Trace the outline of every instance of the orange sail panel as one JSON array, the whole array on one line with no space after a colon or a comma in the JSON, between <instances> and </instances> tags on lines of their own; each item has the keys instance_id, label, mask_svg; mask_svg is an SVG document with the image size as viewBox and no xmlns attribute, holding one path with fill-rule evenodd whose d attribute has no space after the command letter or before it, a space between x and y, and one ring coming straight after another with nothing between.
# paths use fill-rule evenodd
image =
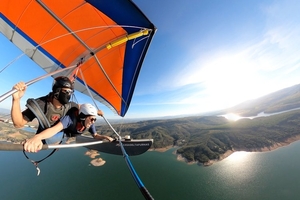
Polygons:
<instances>
[{"instance_id":1,"label":"orange sail panel","mask_svg":"<svg viewBox=\"0 0 300 200\"><path fill-rule=\"evenodd\" d=\"M121 116L125 116L130 104L136 83L143 61L156 29L155 27L131 0L104 0L100 1L94 0L63 0L59 1L47 0L2 0L0 6L0 32L4 35L24 52L42 68L47 72L52 72L60 68L67 68L71 66L78 65L83 75L77 73L75 81L75 89L88 95L85 85L86 83L94 98L111 108ZM63 72L55 76L64 75L71 75L73 72Z\"/></svg>"}]
</instances>

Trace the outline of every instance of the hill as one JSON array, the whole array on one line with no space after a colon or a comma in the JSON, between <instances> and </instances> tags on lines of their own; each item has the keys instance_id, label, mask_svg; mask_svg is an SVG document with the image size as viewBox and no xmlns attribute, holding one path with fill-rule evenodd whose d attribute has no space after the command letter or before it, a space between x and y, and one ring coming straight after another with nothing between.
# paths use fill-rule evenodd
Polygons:
<instances>
[{"instance_id":1,"label":"hill","mask_svg":"<svg viewBox=\"0 0 300 200\"><path fill-rule=\"evenodd\" d=\"M254 116L262 112L267 113L273 113L280 112L293 109L298 108L300 107L300 84L294 86L280 90L257 99L248 101L240 104L220 112L222 113L231 112L245 117Z\"/></svg>"},{"instance_id":2,"label":"hill","mask_svg":"<svg viewBox=\"0 0 300 200\"><path fill-rule=\"evenodd\" d=\"M184 157L189 162L196 162L204 164L208 164L212 160L218 160L222 158L226 152L239 150L250 151L261 151L267 149L271 149L291 142L300 138L300 129L299 125L300 119L300 109L265 117L259 117L251 120L246 118L236 121L229 121L223 117L219 116L201 116L187 117L168 119L162 119L139 121L133 121L130 123L119 123L114 124L114 128L122 135L131 135L131 137L136 139L145 138L154 138L153 149L163 148L173 146L177 146L177 153ZM262 112L269 113L274 113L294 109L300 107L300 92L299 94L300 84L292 87L284 89L257 99L240 104L232 108L218 112L221 113L233 112L245 116L252 116ZM115 136L108 125L97 125L97 132L102 134Z\"/></svg>"},{"instance_id":3,"label":"hill","mask_svg":"<svg viewBox=\"0 0 300 200\"><path fill-rule=\"evenodd\" d=\"M122 135L130 134L132 138L140 139L141 138L154 138L153 149L171 146L178 146L177 153L182 155L188 162L198 162L203 164L207 164L212 160L219 160L228 151L234 151L238 150L249 151L261 151L264 149L271 149L284 143L289 142L290 139L297 138L300 134L300 129L299 125L300 119L300 110L289 112L272 116L252 119L243 119L235 122L229 121L223 117L211 116L185 117L187 118L167 120L158 120L144 121L136 123L123 124L121 128ZM100 133L108 135L113 134L108 126L101 126L97 128Z\"/></svg>"},{"instance_id":4,"label":"hill","mask_svg":"<svg viewBox=\"0 0 300 200\"><path fill-rule=\"evenodd\" d=\"M177 153L182 155L188 162L197 162L207 164L212 160L220 160L226 152L239 150L250 151L259 151L272 149L298 139L300 135L300 129L299 125L300 119L300 109L287 112L267 117L261 117L253 119L242 119L235 122L229 121L223 117L217 116L200 116L161 120L151 120L125 124L115 125L120 127L122 135L130 134L134 138L154 138L153 149L171 146L178 146ZM232 108L221 111L217 114L232 112L244 116L254 116L262 112L267 113L275 113L293 109L300 107L300 84L295 86L281 90L257 99L240 104ZM98 127L98 131L104 134L112 134L110 128L105 125Z\"/></svg>"}]
</instances>

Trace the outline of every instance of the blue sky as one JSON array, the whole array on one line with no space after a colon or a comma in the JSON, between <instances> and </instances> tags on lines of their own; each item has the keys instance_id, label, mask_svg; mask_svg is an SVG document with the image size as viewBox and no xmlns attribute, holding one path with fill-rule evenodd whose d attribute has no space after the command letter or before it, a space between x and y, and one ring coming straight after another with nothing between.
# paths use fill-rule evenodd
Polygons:
<instances>
[{"instance_id":1,"label":"blue sky","mask_svg":"<svg viewBox=\"0 0 300 200\"><path fill-rule=\"evenodd\" d=\"M188 0L162 0L133 0L137 5L156 26L158 30L149 49L142 68L130 106L125 118L141 118L203 113L230 107L250 99L254 99L272 92L300 83L300 2L296 0L277 1L269 0ZM28 81L44 74L33 62L23 56L15 62L7 69L0 73L0 94L7 92L19 80ZM21 52L12 45L4 36L0 34L0 70L19 56ZM51 90L52 78L48 78L29 87L22 103L22 108L24 108L26 98L42 96ZM99 103L99 108L103 110L108 119L120 118L107 108ZM76 97L80 103L92 101L88 97L77 93ZM11 108L11 97L0 103L0 107Z\"/></svg>"}]
</instances>

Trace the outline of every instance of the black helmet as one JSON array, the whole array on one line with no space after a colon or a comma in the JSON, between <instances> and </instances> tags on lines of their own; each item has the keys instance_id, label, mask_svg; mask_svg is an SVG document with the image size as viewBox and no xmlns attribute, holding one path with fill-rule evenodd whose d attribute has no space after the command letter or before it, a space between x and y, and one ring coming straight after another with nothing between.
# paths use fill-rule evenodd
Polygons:
<instances>
[{"instance_id":1,"label":"black helmet","mask_svg":"<svg viewBox=\"0 0 300 200\"><path fill-rule=\"evenodd\" d=\"M55 93L60 91L57 89L65 88L69 88L73 90L74 88L73 89L73 84L68 77L64 76L60 76L56 78L55 77L52 87L52 91Z\"/></svg>"}]
</instances>

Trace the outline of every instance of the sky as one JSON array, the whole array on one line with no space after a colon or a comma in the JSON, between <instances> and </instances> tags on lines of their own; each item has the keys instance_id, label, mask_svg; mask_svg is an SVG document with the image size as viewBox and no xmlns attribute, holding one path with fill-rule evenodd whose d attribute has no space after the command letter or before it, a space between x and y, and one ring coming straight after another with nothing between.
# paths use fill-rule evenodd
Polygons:
<instances>
[{"instance_id":1,"label":"sky","mask_svg":"<svg viewBox=\"0 0 300 200\"><path fill-rule=\"evenodd\" d=\"M142 118L201 114L212 111L228 108L248 100L254 99L284 88L292 86L300 83L300 1L295 0L177 0L132 0L157 28L157 30L146 56L138 79L131 103L125 118ZM32 61L24 57L18 58L22 53L0 33L0 94L3 94L11 89L14 84L21 80L26 82L44 74ZM30 86L22 100L21 105L24 110L27 98L43 96L51 90L52 78L48 78ZM104 112L107 119L116 119L121 118L100 103L96 105ZM90 101L89 97L76 92L77 101L81 103ZM11 108L11 98L0 103L0 108ZM1 71L9 62L14 62L6 69Z\"/></svg>"}]
</instances>

